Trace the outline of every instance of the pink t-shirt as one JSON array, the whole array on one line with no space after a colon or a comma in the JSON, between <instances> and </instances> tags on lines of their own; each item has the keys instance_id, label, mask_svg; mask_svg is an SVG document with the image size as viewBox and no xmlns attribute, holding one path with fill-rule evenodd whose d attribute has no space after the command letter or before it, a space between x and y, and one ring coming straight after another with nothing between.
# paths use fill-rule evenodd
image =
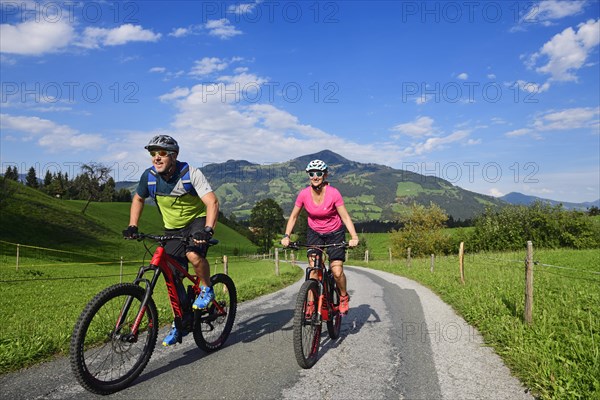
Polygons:
<instances>
[{"instance_id":1,"label":"pink t-shirt","mask_svg":"<svg viewBox=\"0 0 600 400\"><path fill-rule=\"evenodd\" d=\"M335 188L329 185L324 188L325 192L323 203L318 205L314 203L311 194L312 189L310 186L302 190L299 194L296 200L295 205L299 207L304 207L308 214L308 224L311 229L318 233L329 233L339 230L342 226L342 221L337 211L336 207L344 205L343 199L339 191Z\"/></svg>"}]
</instances>

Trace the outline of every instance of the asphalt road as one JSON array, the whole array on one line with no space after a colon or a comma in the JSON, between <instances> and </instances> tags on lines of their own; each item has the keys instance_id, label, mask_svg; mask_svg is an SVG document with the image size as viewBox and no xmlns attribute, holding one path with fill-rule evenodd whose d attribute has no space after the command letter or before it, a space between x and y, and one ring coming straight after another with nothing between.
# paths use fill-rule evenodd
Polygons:
<instances>
[{"instance_id":1,"label":"asphalt road","mask_svg":"<svg viewBox=\"0 0 600 400\"><path fill-rule=\"evenodd\" d=\"M346 269L351 295L350 312L343 320L340 338L333 342L328 338L325 325L319 361L311 370L302 370L295 361L292 342L292 317L295 298L301 282L273 294L238 305L238 313L232 334L225 347L208 355L197 348L191 335L185 338L183 344L164 349L160 343L167 330L160 331L159 342L150 362L142 374L129 388L109 396L96 396L82 389L72 376L68 359L60 359L25 370L0 377L0 399L89 399L94 398L129 399L441 399L532 399L491 349L485 346L478 332L455 314L453 310L429 290L410 280L382 272L350 267Z\"/></svg>"}]
</instances>

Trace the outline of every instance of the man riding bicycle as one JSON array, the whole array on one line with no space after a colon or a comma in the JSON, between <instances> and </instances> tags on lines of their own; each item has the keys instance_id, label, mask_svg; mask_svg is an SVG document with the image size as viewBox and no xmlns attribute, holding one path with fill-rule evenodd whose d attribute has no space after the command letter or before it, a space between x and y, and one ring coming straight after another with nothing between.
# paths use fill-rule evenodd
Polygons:
<instances>
[{"instance_id":1,"label":"man riding bicycle","mask_svg":"<svg viewBox=\"0 0 600 400\"><path fill-rule=\"evenodd\" d=\"M200 170L178 160L179 146L175 139L167 135L158 135L153 137L145 147L149 151L153 166L145 170L142 174L131 204L129 226L123 233L124 237L132 239L138 231L138 223L145 205L145 199L149 197L153 198L162 217L166 234L188 236L192 237L184 247L177 241L169 242L165 247L166 251L186 266L189 259L201 283L201 292L192 307L196 309L205 309L214 298L214 293L210 285L210 269L206 257L208 246L207 242L213 235L218 216L219 205L218 200L205 177ZM181 327L181 321L175 321L168 336L161 342L166 347L182 341L182 337L189 333Z\"/></svg>"}]
</instances>

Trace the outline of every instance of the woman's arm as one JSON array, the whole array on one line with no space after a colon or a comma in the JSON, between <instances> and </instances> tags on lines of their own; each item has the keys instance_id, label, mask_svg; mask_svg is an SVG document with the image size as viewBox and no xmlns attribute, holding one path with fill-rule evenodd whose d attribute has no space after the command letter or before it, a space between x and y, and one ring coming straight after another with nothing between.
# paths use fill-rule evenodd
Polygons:
<instances>
[{"instance_id":1,"label":"woman's arm","mask_svg":"<svg viewBox=\"0 0 600 400\"><path fill-rule=\"evenodd\" d=\"M349 242L349 247L354 247L358 245L359 239L357 234L352 220L344 204L336 207L338 213L344 224L350 233L351 239Z\"/></svg>"},{"instance_id":2,"label":"woman's arm","mask_svg":"<svg viewBox=\"0 0 600 400\"><path fill-rule=\"evenodd\" d=\"M285 235L283 239L282 238L281 243L285 248L289 245L290 241L289 235L290 236L292 232L298 217L301 210L301 207L299 207L295 205L291 213L286 226L285 231Z\"/></svg>"}]
</instances>

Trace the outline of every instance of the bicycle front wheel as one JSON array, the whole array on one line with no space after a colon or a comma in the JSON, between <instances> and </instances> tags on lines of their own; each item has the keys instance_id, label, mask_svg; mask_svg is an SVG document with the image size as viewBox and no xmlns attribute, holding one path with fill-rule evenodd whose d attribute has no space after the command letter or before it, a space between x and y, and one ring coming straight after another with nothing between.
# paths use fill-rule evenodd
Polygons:
<instances>
[{"instance_id":1,"label":"bicycle front wheel","mask_svg":"<svg viewBox=\"0 0 600 400\"><path fill-rule=\"evenodd\" d=\"M70 361L72 370L79 383L88 391L99 394L109 394L123 389L139 376L147 364L155 347L158 331L158 313L154 302L151 297L141 315L138 332L132 332L132 328L138 316L145 291L142 287L130 283L114 285L102 291L87 304L75 325L70 343Z\"/></svg>"},{"instance_id":2,"label":"bicycle front wheel","mask_svg":"<svg viewBox=\"0 0 600 400\"><path fill-rule=\"evenodd\" d=\"M215 295L215 299L206 310L195 310L195 318L193 336L198 347L207 352L214 351L222 347L230 334L233 326L237 307L237 292L233 281L228 275L222 274L216 274L211 277L211 285Z\"/></svg>"},{"instance_id":3,"label":"bicycle front wheel","mask_svg":"<svg viewBox=\"0 0 600 400\"><path fill-rule=\"evenodd\" d=\"M317 312L318 292L318 283L311 279L304 282L299 291L296 302L294 314L293 331L293 339L294 351L297 362L301 367L306 369L310 368L316 363L319 349L322 325Z\"/></svg>"}]
</instances>

